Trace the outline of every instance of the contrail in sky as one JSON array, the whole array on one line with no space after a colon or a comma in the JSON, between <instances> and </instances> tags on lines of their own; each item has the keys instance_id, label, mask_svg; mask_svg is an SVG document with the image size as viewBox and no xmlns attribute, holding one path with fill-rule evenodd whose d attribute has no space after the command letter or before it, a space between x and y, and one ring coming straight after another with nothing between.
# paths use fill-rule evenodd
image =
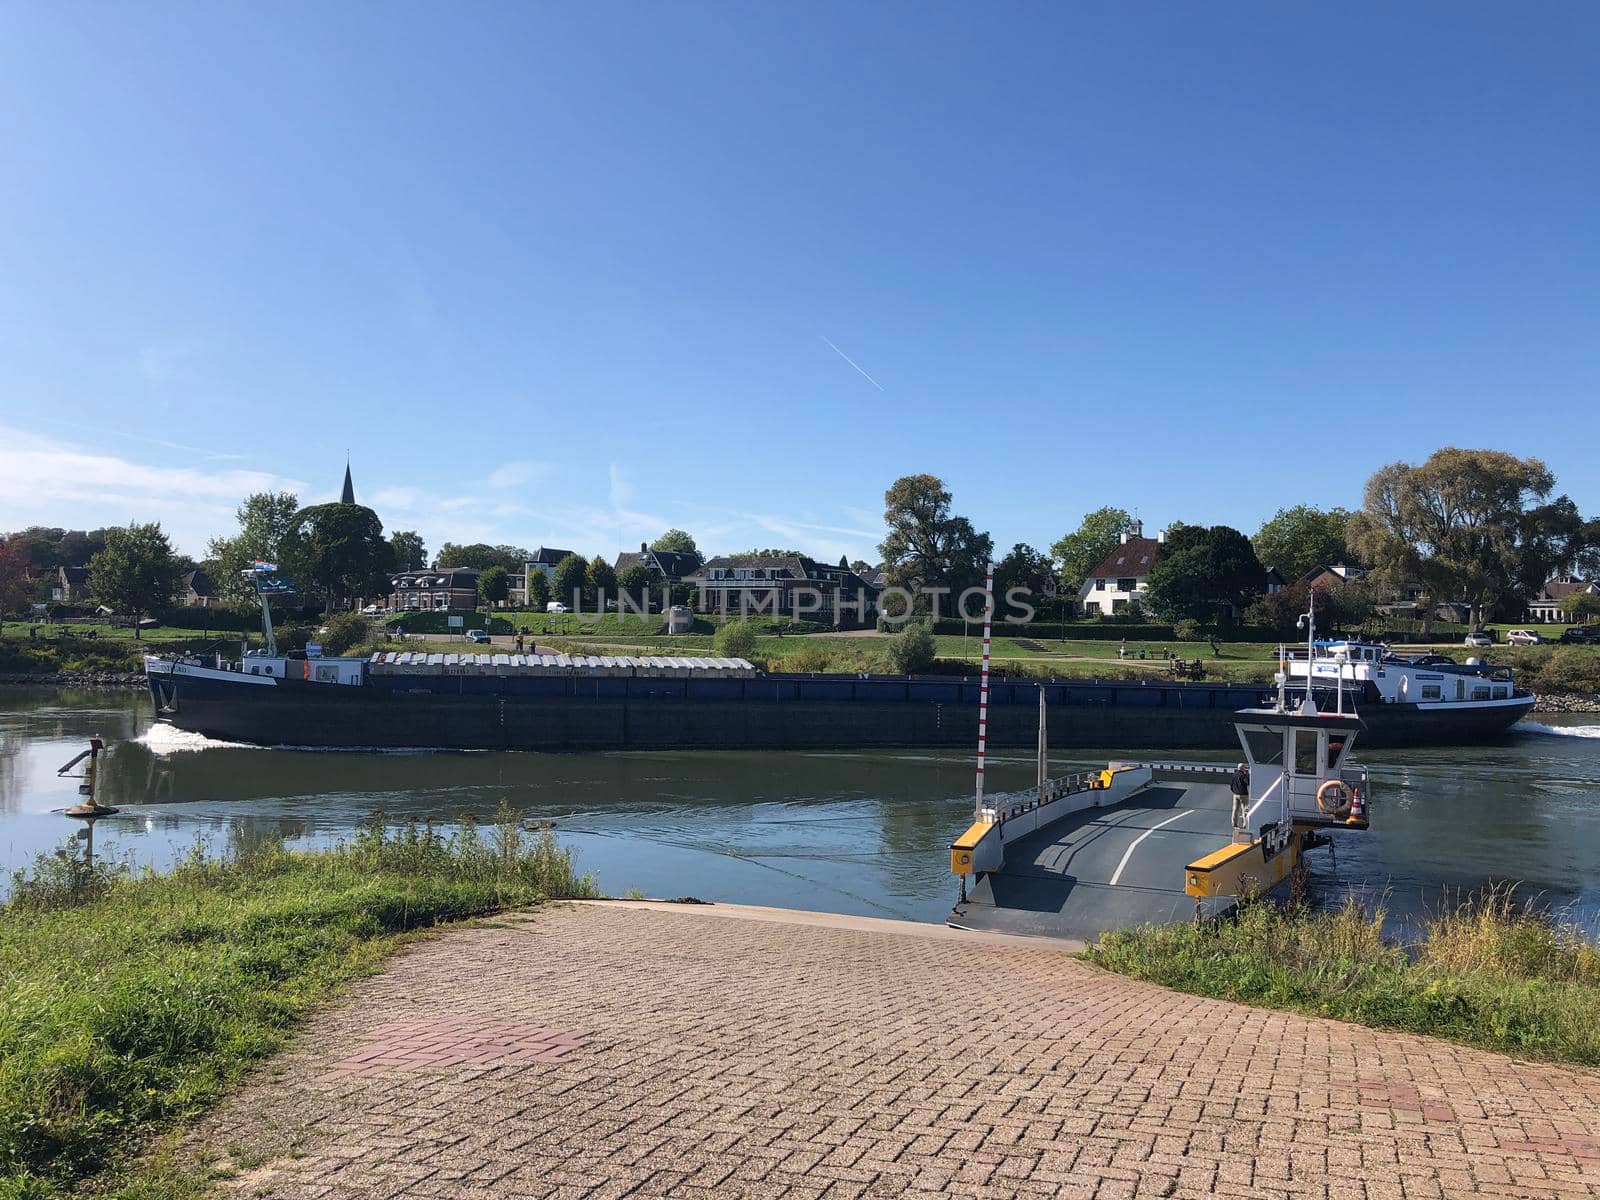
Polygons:
<instances>
[{"instance_id":1,"label":"contrail in sky","mask_svg":"<svg viewBox=\"0 0 1600 1200\"><path fill-rule=\"evenodd\" d=\"M822 340L837 354L881 392L886 391L872 376L831 341L826 336L822 336Z\"/></svg>"}]
</instances>

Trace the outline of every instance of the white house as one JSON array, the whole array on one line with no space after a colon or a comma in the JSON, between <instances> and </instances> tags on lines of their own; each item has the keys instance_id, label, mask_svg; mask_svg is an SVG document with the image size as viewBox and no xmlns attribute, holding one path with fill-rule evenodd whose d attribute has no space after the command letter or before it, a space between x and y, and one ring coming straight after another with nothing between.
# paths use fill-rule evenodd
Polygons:
<instances>
[{"instance_id":1,"label":"white house","mask_svg":"<svg viewBox=\"0 0 1600 1200\"><path fill-rule=\"evenodd\" d=\"M1142 527L1137 527L1133 534L1123 533L1120 545L1091 571L1080 588L1080 601L1083 613L1088 616L1107 616L1141 608L1150 572L1166 539L1166 530L1161 530L1154 539L1142 536Z\"/></svg>"},{"instance_id":2,"label":"white house","mask_svg":"<svg viewBox=\"0 0 1600 1200\"><path fill-rule=\"evenodd\" d=\"M1600 594L1600 584L1587 582L1570 575L1564 575L1547 581L1540 590L1539 594L1526 600L1526 620L1540 623L1563 622L1569 620L1561 606L1562 601L1571 594Z\"/></svg>"}]
</instances>

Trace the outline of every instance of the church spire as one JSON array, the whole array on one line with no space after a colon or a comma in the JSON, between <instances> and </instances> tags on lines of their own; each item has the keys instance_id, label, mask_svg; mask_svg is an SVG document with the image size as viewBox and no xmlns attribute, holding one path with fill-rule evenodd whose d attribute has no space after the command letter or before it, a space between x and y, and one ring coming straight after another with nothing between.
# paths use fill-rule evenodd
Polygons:
<instances>
[{"instance_id":1,"label":"church spire","mask_svg":"<svg viewBox=\"0 0 1600 1200\"><path fill-rule=\"evenodd\" d=\"M340 501L340 503L352 505L356 503L354 494L352 478L348 458Z\"/></svg>"}]
</instances>

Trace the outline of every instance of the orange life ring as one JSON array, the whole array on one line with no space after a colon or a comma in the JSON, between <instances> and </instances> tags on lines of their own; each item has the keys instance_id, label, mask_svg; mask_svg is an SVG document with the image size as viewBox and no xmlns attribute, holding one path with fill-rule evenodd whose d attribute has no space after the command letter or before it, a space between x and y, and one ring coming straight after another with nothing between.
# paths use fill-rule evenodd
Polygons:
<instances>
[{"instance_id":1,"label":"orange life ring","mask_svg":"<svg viewBox=\"0 0 1600 1200\"><path fill-rule=\"evenodd\" d=\"M1343 781L1338 779L1328 779L1317 790L1316 799L1319 810L1331 817L1342 819L1350 813L1353 801L1351 791ZM1342 803L1331 807L1326 800L1330 791L1335 792Z\"/></svg>"}]
</instances>

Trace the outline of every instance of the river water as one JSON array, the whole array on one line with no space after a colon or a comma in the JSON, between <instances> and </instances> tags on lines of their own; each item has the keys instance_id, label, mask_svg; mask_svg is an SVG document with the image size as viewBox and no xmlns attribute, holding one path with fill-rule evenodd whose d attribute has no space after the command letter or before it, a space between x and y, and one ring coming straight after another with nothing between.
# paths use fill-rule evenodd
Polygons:
<instances>
[{"instance_id":1,"label":"river water","mask_svg":"<svg viewBox=\"0 0 1600 1200\"><path fill-rule=\"evenodd\" d=\"M684 752L566 755L487 753L360 753L269 750L222 744L153 724L149 698L141 693L0 688L0 866L4 876L80 836L81 825L59 812L77 800L75 780L58 778L55 771L97 735L107 739L99 798L123 812L95 823L95 854L163 867L201 842L214 854L266 837L305 847L332 843L377 814L450 826L466 814L490 819L503 800L528 820L554 820L557 835L605 892L676 896L938 921L956 895L946 847L971 819L972 756L912 751L838 753ZM1374 833L1340 835L1336 857L1313 855L1313 874L1324 903L1352 889L1382 896L1400 914L1436 904L1447 891L1512 880L1541 902L1591 913L1600 908L1600 716L1548 717L1493 745L1355 753L1374 770ZM990 758L989 787L996 791L1032 785L1032 754ZM1108 757L1170 757L1123 747L1056 757L1053 772L1103 765Z\"/></svg>"}]
</instances>

